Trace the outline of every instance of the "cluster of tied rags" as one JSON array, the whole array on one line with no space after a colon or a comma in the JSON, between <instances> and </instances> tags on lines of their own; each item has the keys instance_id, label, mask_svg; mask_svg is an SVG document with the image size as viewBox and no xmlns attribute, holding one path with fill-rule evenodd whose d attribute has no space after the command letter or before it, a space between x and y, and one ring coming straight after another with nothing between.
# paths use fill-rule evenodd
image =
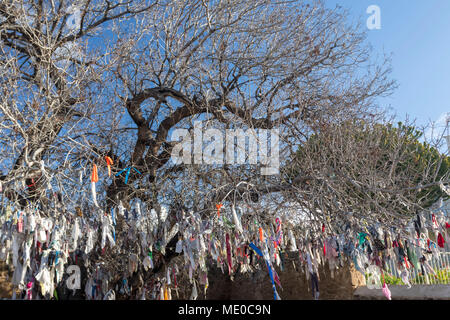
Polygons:
<instances>
[{"instance_id":1,"label":"cluster of tied rags","mask_svg":"<svg viewBox=\"0 0 450 320\"><path fill-rule=\"evenodd\" d=\"M58 299L56 288L64 283L74 292L84 286L83 297L92 300L114 300L117 293L130 298L170 300L174 289L178 295L178 281L181 273L188 276L192 289L190 299L197 299L199 287L203 287L205 294L208 287L208 259L224 272L232 276L237 272L247 273L262 266L266 268L272 285L274 299L281 299L278 290L283 290L277 269L283 271L286 252L295 252L310 281L313 298L319 299L319 267L327 262L332 276L335 270L348 262L353 262L356 269L365 275L369 273L375 277L383 276L389 260L393 260L401 272L402 280L409 285L410 268L421 268L423 273L435 273L428 263L433 256L437 257L444 251L445 243L449 243L447 218L442 211L418 215L411 230L352 220L342 221L332 228L316 221L309 221L309 228L301 228L302 222L295 226L282 215L268 221L232 203L228 205L217 204L210 214L180 211L176 216L176 221L167 218L163 223L154 224L154 210L137 201L132 204L131 213L120 203L108 213L97 204L95 186L98 178L95 166L91 181L95 207L87 214L78 209L74 210L51 210L45 213L36 206L19 209L9 206L3 207L0 217L0 259L10 265L14 271L12 279L14 300L18 288L23 299ZM96 253L113 249L126 255L129 269L123 271L122 281L113 288L108 267ZM182 259L173 259L164 264L162 274L156 277L153 254L157 253L165 255L167 249ZM133 292L129 280L133 274L142 269L147 273L154 273L155 277ZM117 245L116 232L117 222L119 215L125 226L124 240L136 243L134 252L127 246ZM80 274L76 272L78 265L84 265L86 277L80 282ZM387 298L392 299L386 282L381 287ZM435 241L430 240L429 229L430 225ZM127 168L118 173L126 172L128 178L131 168Z\"/></svg>"}]
</instances>

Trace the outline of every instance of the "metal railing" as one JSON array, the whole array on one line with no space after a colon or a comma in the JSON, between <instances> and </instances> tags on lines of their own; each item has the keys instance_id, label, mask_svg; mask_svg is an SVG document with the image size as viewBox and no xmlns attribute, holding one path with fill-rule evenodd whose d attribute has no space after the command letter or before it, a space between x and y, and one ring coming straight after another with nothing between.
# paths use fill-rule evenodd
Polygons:
<instances>
[{"instance_id":1,"label":"metal railing","mask_svg":"<svg viewBox=\"0 0 450 320\"><path fill-rule=\"evenodd\" d=\"M424 268L426 274L423 274L421 268L416 269L412 267L409 269L410 275L409 280L412 285L423 285L450 284L450 252L441 252L438 258L434 257L428 262L429 264L436 274L431 273ZM400 275L401 271L397 268L396 262L391 259L387 263L388 275L401 279ZM402 281L398 281L397 285L405 285Z\"/></svg>"}]
</instances>

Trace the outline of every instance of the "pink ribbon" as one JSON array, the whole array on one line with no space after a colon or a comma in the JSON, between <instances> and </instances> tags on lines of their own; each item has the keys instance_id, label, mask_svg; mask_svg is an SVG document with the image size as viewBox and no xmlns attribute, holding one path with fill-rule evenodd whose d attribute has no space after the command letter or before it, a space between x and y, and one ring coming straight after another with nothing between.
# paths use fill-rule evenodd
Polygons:
<instances>
[{"instance_id":1,"label":"pink ribbon","mask_svg":"<svg viewBox=\"0 0 450 320\"><path fill-rule=\"evenodd\" d=\"M27 285L27 300L32 300L32 291L31 291L33 284L33 282L28 282Z\"/></svg>"},{"instance_id":2,"label":"pink ribbon","mask_svg":"<svg viewBox=\"0 0 450 320\"><path fill-rule=\"evenodd\" d=\"M391 293L386 283L384 283L382 291L383 291L383 293L388 300L392 300L391 297Z\"/></svg>"},{"instance_id":3,"label":"pink ribbon","mask_svg":"<svg viewBox=\"0 0 450 320\"><path fill-rule=\"evenodd\" d=\"M21 233L23 232L23 220L22 213L21 213L19 218L18 221L18 232Z\"/></svg>"}]
</instances>

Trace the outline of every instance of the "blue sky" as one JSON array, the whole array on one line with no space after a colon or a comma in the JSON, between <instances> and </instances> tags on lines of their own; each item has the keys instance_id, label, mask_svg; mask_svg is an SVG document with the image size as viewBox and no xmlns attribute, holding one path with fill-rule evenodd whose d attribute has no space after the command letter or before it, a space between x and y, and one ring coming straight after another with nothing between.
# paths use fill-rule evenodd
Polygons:
<instances>
[{"instance_id":1,"label":"blue sky","mask_svg":"<svg viewBox=\"0 0 450 320\"><path fill-rule=\"evenodd\" d=\"M381 30L368 30L368 40L373 46L375 55L392 54L392 65L393 69L392 78L398 82L399 87L392 96L378 100L382 107L391 107L401 121L408 114L411 119L416 119L418 125L424 125L436 120L436 126L445 126L446 113L450 114L450 0L325 0L327 7L333 7L337 4L350 10L351 19L362 19L365 25L370 15L365 12L370 5L378 5L381 10Z\"/></svg>"}]
</instances>

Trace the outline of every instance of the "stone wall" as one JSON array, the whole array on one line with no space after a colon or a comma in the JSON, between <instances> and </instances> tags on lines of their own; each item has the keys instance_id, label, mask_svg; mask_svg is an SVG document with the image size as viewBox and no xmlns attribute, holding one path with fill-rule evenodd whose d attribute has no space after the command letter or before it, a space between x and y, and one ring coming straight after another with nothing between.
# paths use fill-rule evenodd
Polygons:
<instances>
[{"instance_id":1,"label":"stone wall","mask_svg":"<svg viewBox=\"0 0 450 320\"><path fill-rule=\"evenodd\" d=\"M4 262L0 262L0 299L10 299L12 296L12 287L11 283L10 278L12 274L8 271L8 267L7 266Z\"/></svg>"},{"instance_id":2,"label":"stone wall","mask_svg":"<svg viewBox=\"0 0 450 320\"><path fill-rule=\"evenodd\" d=\"M257 265L261 268L252 273L236 273L232 281L226 271L225 274L215 266L210 265L208 275L209 285L205 296L203 287L198 286L198 299L219 300L273 300L273 292L267 268L262 261ZM365 285L364 277L349 264L343 266L336 270L333 279L327 264L319 269L320 282L319 280L320 299L337 299L344 300L353 299L353 293L357 287ZM305 272L297 257L291 258L286 257L285 260L284 270L276 268L283 290L277 287L278 293L283 300L297 300L312 299L312 295L309 281L307 281ZM0 263L0 298L6 298L10 299L12 294L12 286L7 278L8 272L5 263ZM172 291L172 299L189 299L192 291L192 287L186 275L180 275L178 278L179 287L177 296L176 291ZM182 259L180 256L174 260ZM78 289L77 293L82 293ZM65 299L61 295L60 299Z\"/></svg>"},{"instance_id":3,"label":"stone wall","mask_svg":"<svg viewBox=\"0 0 450 320\"><path fill-rule=\"evenodd\" d=\"M262 265L261 269L253 273L243 274L239 273L235 275L232 281L228 275L222 273L220 269L211 266L208 276L210 285L205 299L220 300L272 300L274 297L270 278L266 267ZM348 300L353 299L353 293L357 287L365 285L365 280L361 273L357 272L351 264L344 265L334 272L333 278L327 264L319 269L319 273L320 279L319 283L320 299L341 300ZM294 260L287 261L282 272L279 268L276 268L283 289L277 288L278 293L281 299L286 300L312 300L310 281L307 281L304 269L300 263Z\"/></svg>"},{"instance_id":4,"label":"stone wall","mask_svg":"<svg viewBox=\"0 0 450 320\"><path fill-rule=\"evenodd\" d=\"M394 285L388 286L391 293L391 299L394 300L450 300L450 285L415 285L408 289L407 286L401 285ZM366 286L358 288L355 292L355 299L364 300L386 300L386 298L380 289L368 289Z\"/></svg>"}]
</instances>

